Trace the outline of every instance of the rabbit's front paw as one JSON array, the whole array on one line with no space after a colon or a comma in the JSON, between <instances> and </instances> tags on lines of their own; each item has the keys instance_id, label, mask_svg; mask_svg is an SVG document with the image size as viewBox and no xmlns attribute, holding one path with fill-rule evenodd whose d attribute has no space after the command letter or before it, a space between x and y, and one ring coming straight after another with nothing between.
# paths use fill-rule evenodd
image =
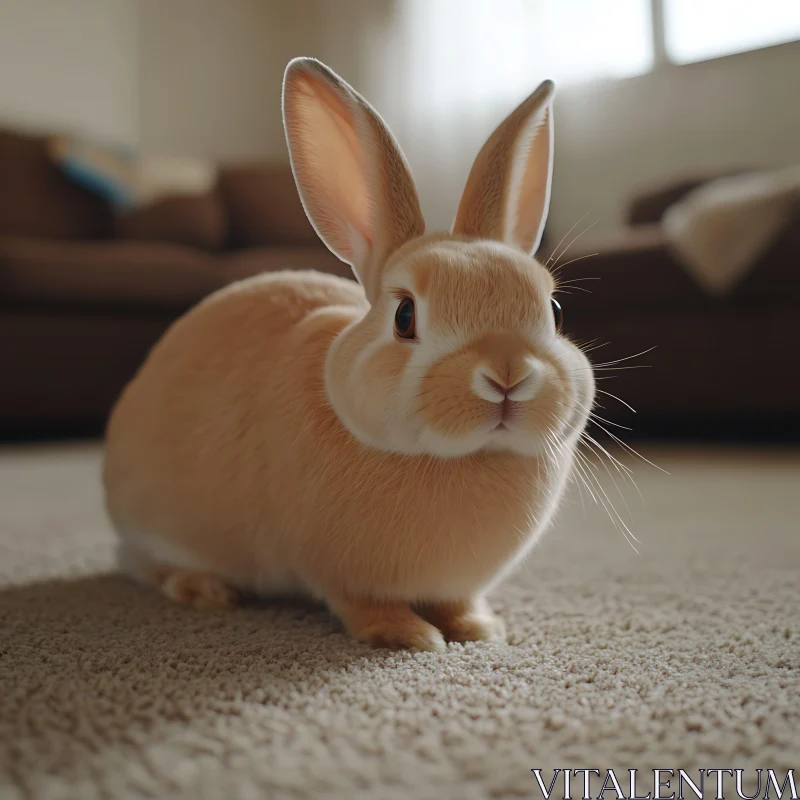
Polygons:
<instances>
[{"instance_id":1,"label":"rabbit's front paw","mask_svg":"<svg viewBox=\"0 0 800 800\"><path fill-rule=\"evenodd\" d=\"M379 624L366 629L359 634L358 638L375 648L402 649L439 652L445 650L445 641L440 631L420 618L418 623L397 625L387 624Z\"/></svg>"},{"instance_id":2,"label":"rabbit's front paw","mask_svg":"<svg viewBox=\"0 0 800 800\"><path fill-rule=\"evenodd\" d=\"M329 605L339 615L348 631L354 638L367 643L376 648L401 649L409 649L438 652L445 650L445 640L437 628L414 613L408 604L395 602L379 603L361 600L341 600L333 601L329 600Z\"/></svg>"},{"instance_id":3,"label":"rabbit's front paw","mask_svg":"<svg viewBox=\"0 0 800 800\"><path fill-rule=\"evenodd\" d=\"M501 618L494 614L486 601L481 598L474 600L426 604L420 607L420 614L442 632L446 641L461 642L475 641L496 642L506 642L505 626Z\"/></svg>"}]
</instances>

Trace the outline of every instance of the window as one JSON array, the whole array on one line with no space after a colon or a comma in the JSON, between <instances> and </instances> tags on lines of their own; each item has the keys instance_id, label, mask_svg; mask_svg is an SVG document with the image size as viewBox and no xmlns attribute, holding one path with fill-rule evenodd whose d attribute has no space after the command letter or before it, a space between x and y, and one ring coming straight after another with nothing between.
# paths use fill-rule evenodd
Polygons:
<instances>
[{"instance_id":1,"label":"window","mask_svg":"<svg viewBox=\"0 0 800 800\"><path fill-rule=\"evenodd\" d=\"M441 112L482 104L500 108L522 97L536 81L551 77L559 86L645 74L664 63L685 64L800 38L800 0L396 0L404 52L399 56L424 105Z\"/></svg>"},{"instance_id":2,"label":"window","mask_svg":"<svg viewBox=\"0 0 800 800\"><path fill-rule=\"evenodd\" d=\"M439 104L459 107L467 97L519 96L535 79L548 75L561 86L600 79L630 77L650 72L656 62L688 63L800 39L800 0L570 0L402 0L398 6L406 20L413 54L409 68L418 70L428 93Z\"/></svg>"},{"instance_id":3,"label":"window","mask_svg":"<svg viewBox=\"0 0 800 800\"><path fill-rule=\"evenodd\" d=\"M495 101L501 106L521 97L535 81L550 76L560 85L604 78L618 78L647 73L653 66L650 0L485 0L402 0L399 8L406 18L410 39L409 69L417 71L416 80L438 107L459 107L477 100Z\"/></svg>"},{"instance_id":4,"label":"window","mask_svg":"<svg viewBox=\"0 0 800 800\"><path fill-rule=\"evenodd\" d=\"M663 4L665 47L667 57L672 63L683 64L746 51L793 40L800 39L800 0L661 0Z\"/></svg>"},{"instance_id":5,"label":"window","mask_svg":"<svg viewBox=\"0 0 800 800\"><path fill-rule=\"evenodd\" d=\"M595 79L629 77L647 72L653 67L653 49L650 0L554 0L550 2L531 2L530 30L537 33L528 38L528 47L537 52L554 79L561 84Z\"/></svg>"}]
</instances>

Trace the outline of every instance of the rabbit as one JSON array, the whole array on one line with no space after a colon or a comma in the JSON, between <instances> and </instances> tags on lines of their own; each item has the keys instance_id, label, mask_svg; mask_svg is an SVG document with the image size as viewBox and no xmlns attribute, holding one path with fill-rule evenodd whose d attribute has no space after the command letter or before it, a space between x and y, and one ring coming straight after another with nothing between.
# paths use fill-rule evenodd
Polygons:
<instances>
[{"instance_id":1,"label":"rabbit","mask_svg":"<svg viewBox=\"0 0 800 800\"><path fill-rule=\"evenodd\" d=\"M178 602L212 610L232 606L245 595L303 594L323 601L356 639L376 647L442 651L448 641L505 641L504 626L485 596L526 554L548 525L560 500L594 396L593 368L581 350L560 333L561 315L552 274L532 257L541 239L549 204L553 148L552 81L543 82L492 134L474 161L450 232L426 233L416 190L402 151L379 115L356 91L320 61L300 57L287 64L281 106L292 168L305 212L325 245L352 268L357 281L310 271L280 271L242 280L206 298L170 327L118 400L108 422L104 471L106 506L119 536L122 567Z\"/></svg>"}]
</instances>

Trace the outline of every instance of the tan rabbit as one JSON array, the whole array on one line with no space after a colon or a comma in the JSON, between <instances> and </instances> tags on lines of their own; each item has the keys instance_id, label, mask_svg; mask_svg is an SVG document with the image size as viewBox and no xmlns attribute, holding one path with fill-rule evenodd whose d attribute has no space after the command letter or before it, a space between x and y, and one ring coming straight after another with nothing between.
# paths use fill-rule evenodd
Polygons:
<instances>
[{"instance_id":1,"label":"tan rabbit","mask_svg":"<svg viewBox=\"0 0 800 800\"><path fill-rule=\"evenodd\" d=\"M172 599L208 608L232 604L240 590L265 594L304 592L324 600L353 636L377 646L441 650L446 641L504 639L504 627L486 603L485 594L530 548L554 515L594 393L592 369L582 352L561 335L552 275L531 257L540 239L548 206L552 165L552 84L546 81L501 124L476 157L451 232L425 235L417 194L401 150L380 117L352 88L317 60L302 58L287 65L282 108L294 174L307 213L324 244L352 267L359 283L312 272L284 271L239 282L209 297L171 327L124 392L108 423L105 477L108 509L122 540L123 564L137 576L158 585Z\"/></svg>"}]
</instances>

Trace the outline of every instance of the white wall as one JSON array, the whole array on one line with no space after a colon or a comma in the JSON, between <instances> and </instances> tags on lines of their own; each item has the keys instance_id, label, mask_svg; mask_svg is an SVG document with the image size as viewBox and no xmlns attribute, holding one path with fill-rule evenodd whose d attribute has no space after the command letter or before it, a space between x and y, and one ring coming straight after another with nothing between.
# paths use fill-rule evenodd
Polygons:
<instances>
[{"instance_id":1,"label":"white wall","mask_svg":"<svg viewBox=\"0 0 800 800\"><path fill-rule=\"evenodd\" d=\"M314 56L331 63L349 79L356 81L363 73L373 19L391 0L168 0L139 0L140 50L141 139L144 149L162 153L176 152L223 159L287 158L280 104L283 72L288 61L295 56Z\"/></svg>"},{"instance_id":2,"label":"white wall","mask_svg":"<svg viewBox=\"0 0 800 800\"><path fill-rule=\"evenodd\" d=\"M0 0L0 124L10 123L48 131L54 128L87 134L134 145L138 136L138 56L136 0Z\"/></svg>"},{"instance_id":3,"label":"white wall","mask_svg":"<svg viewBox=\"0 0 800 800\"><path fill-rule=\"evenodd\" d=\"M266 41L271 3L254 0L140 0L141 84L141 137L144 148L161 152L219 157L260 155L265 151L264 142L271 138L271 121L261 96L270 72L270 48Z\"/></svg>"},{"instance_id":4,"label":"white wall","mask_svg":"<svg viewBox=\"0 0 800 800\"><path fill-rule=\"evenodd\" d=\"M218 158L286 157L280 105L281 85L284 68L289 59L300 54L312 55L320 51L319 41L324 27L317 6L318 0L140 0L141 86L141 136L144 149L161 153L180 153Z\"/></svg>"},{"instance_id":5,"label":"white wall","mask_svg":"<svg viewBox=\"0 0 800 800\"><path fill-rule=\"evenodd\" d=\"M281 82L286 62L296 55L314 55L336 62L348 75L358 73L353 65L360 64L359 33L370 16L370 8L356 8L362 0L261 0L0 0L0 125L15 125L47 132L58 129L141 146L143 150L163 154L184 154L226 159L287 158L280 109Z\"/></svg>"}]
</instances>

